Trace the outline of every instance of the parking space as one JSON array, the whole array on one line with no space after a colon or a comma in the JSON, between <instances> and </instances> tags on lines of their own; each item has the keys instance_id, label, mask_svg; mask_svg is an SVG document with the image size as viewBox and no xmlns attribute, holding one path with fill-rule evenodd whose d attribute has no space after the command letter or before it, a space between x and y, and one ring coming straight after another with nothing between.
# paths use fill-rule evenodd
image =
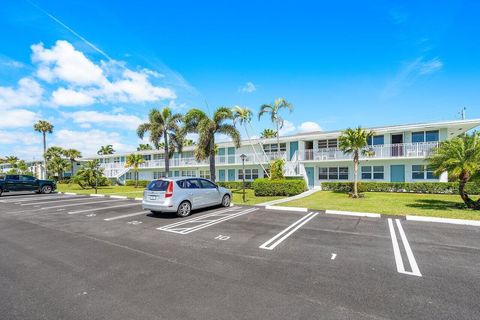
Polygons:
<instances>
[{"instance_id":1,"label":"parking space","mask_svg":"<svg viewBox=\"0 0 480 320\"><path fill-rule=\"evenodd\" d=\"M161 257L169 263L179 263L206 272L213 272L220 277L229 278L233 275L248 286L260 286L263 290L284 291L290 294L312 296L328 301L337 296L354 311L375 310L377 315L386 316L393 314L389 308L371 302L395 303L394 297L402 296L402 303L413 308L417 302L428 306L429 301L435 301L437 314L458 310L458 304L473 309L472 300L456 301L457 306L443 305L451 293L473 297L479 295L480 228L431 224L409 221L399 218L378 218L328 215L321 211L300 212L267 210L260 207L233 206L228 208L211 208L197 211L187 218L177 218L174 213L155 214L142 210L140 201L105 197L54 194L50 195L25 195L0 198L0 219L20 220L54 230L77 234L138 253ZM369 302L363 304L358 292L368 292ZM422 311L416 315L431 317Z\"/></svg>"}]
</instances>

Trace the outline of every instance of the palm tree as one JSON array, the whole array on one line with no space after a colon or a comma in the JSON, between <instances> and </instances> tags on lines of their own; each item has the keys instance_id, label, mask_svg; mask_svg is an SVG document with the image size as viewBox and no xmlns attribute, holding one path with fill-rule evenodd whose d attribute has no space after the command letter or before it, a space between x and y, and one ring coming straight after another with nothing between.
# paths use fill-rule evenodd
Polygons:
<instances>
[{"instance_id":1,"label":"palm tree","mask_svg":"<svg viewBox=\"0 0 480 320\"><path fill-rule=\"evenodd\" d=\"M215 162L215 135L218 133L229 136L233 141L236 148L240 148L240 134L233 124L225 123L226 121L235 119L232 112L228 107L220 107L214 112L212 117L210 119L206 113L199 109L191 109L184 117L186 132L199 133L199 138L195 150L195 158L199 161L209 158L210 166L210 176L212 181L216 181Z\"/></svg>"},{"instance_id":2,"label":"palm tree","mask_svg":"<svg viewBox=\"0 0 480 320\"><path fill-rule=\"evenodd\" d=\"M280 143L279 130L283 127L284 123L284 119L280 115L280 111L283 109L288 109L291 113L294 107L283 98L277 98L273 104L265 104L261 106L258 116L259 120L265 114L269 114L272 122L276 125L277 139L277 150L280 154Z\"/></svg>"},{"instance_id":3,"label":"palm tree","mask_svg":"<svg viewBox=\"0 0 480 320\"><path fill-rule=\"evenodd\" d=\"M261 138L266 139L273 138L277 137L277 132L274 130L267 128L261 132Z\"/></svg>"},{"instance_id":4,"label":"palm tree","mask_svg":"<svg viewBox=\"0 0 480 320\"><path fill-rule=\"evenodd\" d=\"M76 160L77 159L82 157L81 152L75 149L65 149L67 150L63 150L63 155L69 159L71 164L71 176L75 175L74 174L74 163Z\"/></svg>"},{"instance_id":5,"label":"palm tree","mask_svg":"<svg viewBox=\"0 0 480 320\"><path fill-rule=\"evenodd\" d=\"M434 171L435 176L447 171L451 178L458 179L459 183L459 194L462 199L469 209L480 210L480 198L476 201L471 199L465 191L465 187L468 181L480 175L480 133L472 133L471 135L467 134L447 141L442 142L432 155L427 160Z\"/></svg>"},{"instance_id":6,"label":"palm tree","mask_svg":"<svg viewBox=\"0 0 480 320\"><path fill-rule=\"evenodd\" d=\"M54 157L48 160L48 170L53 173L54 176L58 177L59 180L63 179L63 173L69 169L70 169L70 164L69 160L64 158L58 157Z\"/></svg>"},{"instance_id":7,"label":"palm tree","mask_svg":"<svg viewBox=\"0 0 480 320\"><path fill-rule=\"evenodd\" d=\"M263 165L263 161L258 157L255 147L254 147L247 128L247 125L251 123L253 113L249 108L245 107L235 106L232 110L232 111L234 118L234 125L238 122L242 125L243 125L245 133L247 137L250 142L251 146L258 163L259 163L265 173L266 173L269 178L270 176L268 172L264 167ZM265 152L262 146L262 150L265 154Z\"/></svg>"},{"instance_id":8,"label":"palm tree","mask_svg":"<svg viewBox=\"0 0 480 320\"><path fill-rule=\"evenodd\" d=\"M142 151L153 150L153 149L151 145L147 143L148 144L139 144L138 148L137 146L137 151Z\"/></svg>"},{"instance_id":9,"label":"palm tree","mask_svg":"<svg viewBox=\"0 0 480 320\"><path fill-rule=\"evenodd\" d=\"M73 182L77 183L82 189L88 186L95 189L95 193L97 193L97 189L99 182L103 185L106 179L103 175L103 170L100 166L100 163L98 159L88 161L83 163L73 178Z\"/></svg>"},{"instance_id":10,"label":"palm tree","mask_svg":"<svg viewBox=\"0 0 480 320\"><path fill-rule=\"evenodd\" d=\"M35 123L33 127L36 132L41 132L42 134L43 140L44 160L45 176L48 177L47 168L47 161L45 157L46 149L47 151L46 135L47 133L52 134L54 126L50 123L44 120L40 120L36 123Z\"/></svg>"},{"instance_id":11,"label":"palm tree","mask_svg":"<svg viewBox=\"0 0 480 320\"><path fill-rule=\"evenodd\" d=\"M179 125L183 118L181 114L173 113L169 107L164 107L161 111L157 109L152 109L149 114L148 122L141 124L137 130L137 135L142 139L148 131L150 135L150 140L154 145L156 149L160 149L160 140L163 139L163 144L165 155L165 168L166 176L169 177L169 170L170 158L176 148L181 152L183 145L183 140L184 136L179 126Z\"/></svg>"},{"instance_id":12,"label":"palm tree","mask_svg":"<svg viewBox=\"0 0 480 320\"><path fill-rule=\"evenodd\" d=\"M14 156L7 156L5 159L6 162L10 164L15 164L19 159L18 157Z\"/></svg>"},{"instance_id":13,"label":"palm tree","mask_svg":"<svg viewBox=\"0 0 480 320\"><path fill-rule=\"evenodd\" d=\"M184 139L183 143L183 147L195 146L196 144L196 142L194 140L190 139Z\"/></svg>"},{"instance_id":14,"label":"palm tree","mask_svg":"<svg viewBox=\"0 0 480 320\"><path fill-rule=\"evenodd\" d=\"M339 138L339 149L346 154L353 154L354 170L354 182L352 198L358 198L358 175L359 159L360 155L372 156L372 151L368 148L368 139L374 135L374 132L363 129L359 126L359 127L355 129L349 128L342 132L341 136Z\"/></svg>"},{"instance_id":15,"label":"palm tree","mask_svg":"<svg viewBox=\"0 0 480 320\"><path fill-rule=\"evenodd\" d=\"M107 155L114 154L115 152L112 145L104 145L106 146L101 146L99 150L97 152L98 155Z\"/></svg>"},{"instance_id":16,"label":"palm tree","mask_svg":"<svg viewBox=\"0 0 480 320\"><path fill-rule=\"evenodd\" d=\"M135 187L138 187L138 172L140 164L144 163L144 159L142 155L138 154L131 154L127 156L126 161L125 167L133 169L135 178Z\"/></svg>"}]
</instances>

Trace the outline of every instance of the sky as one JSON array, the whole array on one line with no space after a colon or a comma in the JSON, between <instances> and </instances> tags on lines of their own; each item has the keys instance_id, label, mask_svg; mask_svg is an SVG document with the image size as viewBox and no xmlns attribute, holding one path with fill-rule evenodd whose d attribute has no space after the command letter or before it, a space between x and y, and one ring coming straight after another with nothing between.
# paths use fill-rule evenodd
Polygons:
<instances>
[{"instance_id":1,"label":"sky","mask_svg":"<svg viewBox=\"0 0 480 320\"><path fill-rule=\"evenodd\" d=\"M480 3L473 1L143 1L79 1L0 0L0 156L14 155L24 159L40 159L42 154L41 135L32 130L33 123L41 118L54 124L54 132L47 137L48 144L81 150L84 156L95 154L101 145L112 144L118 152L132 151L142 142L136 135L136 126L145 121L150 109L169 106L177 112L184 113L195 106L211 114L219 106L245 106L257 113L260 106L282 96L295 107L292 113L284 112L285 124L280 134L290 134L315 130L335 130L360 125L364 127L460 119L460 109L466 107L467 119L480 118ZM250 135L257 137L262 129L274 127L266 117L260 121L254 116Z\"/></svg>"}]
</instances>

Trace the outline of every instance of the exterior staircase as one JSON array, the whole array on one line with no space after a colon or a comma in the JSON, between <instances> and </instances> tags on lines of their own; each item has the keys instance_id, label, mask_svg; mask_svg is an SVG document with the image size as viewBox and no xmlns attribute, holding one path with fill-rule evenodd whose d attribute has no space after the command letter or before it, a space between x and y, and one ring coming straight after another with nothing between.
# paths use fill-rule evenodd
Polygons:
<instances>
[{"instance_id":1,"label":"exterior staircase","mask_svg":"<svg viewBox=\"0 0 480 320\"><path fill-rule=\"evenodd\" d=\"M296 178L300 177L304 179L308 187L308 179L306 171L304 165L298 161L298 151L296 151L293 155L290 160L286 160L285 162L284 171L284 176L287 177L292 177Z\"/></svg>"}]
</instances>

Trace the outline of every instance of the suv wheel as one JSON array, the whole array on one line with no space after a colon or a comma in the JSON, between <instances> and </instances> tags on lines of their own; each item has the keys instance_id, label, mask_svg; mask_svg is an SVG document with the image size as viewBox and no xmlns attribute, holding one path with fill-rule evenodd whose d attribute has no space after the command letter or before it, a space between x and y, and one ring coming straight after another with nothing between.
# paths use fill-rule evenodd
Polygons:
<instances>
[{"instance_id":1,"label":"suv wheel","mask_svg":"<svg viewBox=\"0 0 480 320\"><path fill-rule=\"evenodd\" d=\"M2 195L3 191L0 187L0 198Z\"/></svg>"},{"instance_id":2,"label":"suv wheel","mask_svg":"<svg viewBox=\"0 0 480 320\"><path fill-rule=\"evenodd\" d=\"M221 205L224 207L229 207L231 203L231 199L229 195L228 194L223 196Z\"/></svg>"},{"instance_id":3,"label":"suv wheel","mask_svg":"<svg viewBox=\"0 0 480 320\"><path fill-rule=\"evenodd\" d=\"M191 206L190 202L186 201L183 201L179 206L177 211L177 215L180 217L187 217L191 212Z\"/></svg>"},{"instance_id":4,"label":"suv wheel","mask_svg":"<svg viewBox=\"0 0 480 320\"><path fill-rule=\"evenodd\" d=\"M48 185L46 185L41 188L41 193L46 194L48 194L52 192L52 187Z\"/></svg>"}]
</instances>

